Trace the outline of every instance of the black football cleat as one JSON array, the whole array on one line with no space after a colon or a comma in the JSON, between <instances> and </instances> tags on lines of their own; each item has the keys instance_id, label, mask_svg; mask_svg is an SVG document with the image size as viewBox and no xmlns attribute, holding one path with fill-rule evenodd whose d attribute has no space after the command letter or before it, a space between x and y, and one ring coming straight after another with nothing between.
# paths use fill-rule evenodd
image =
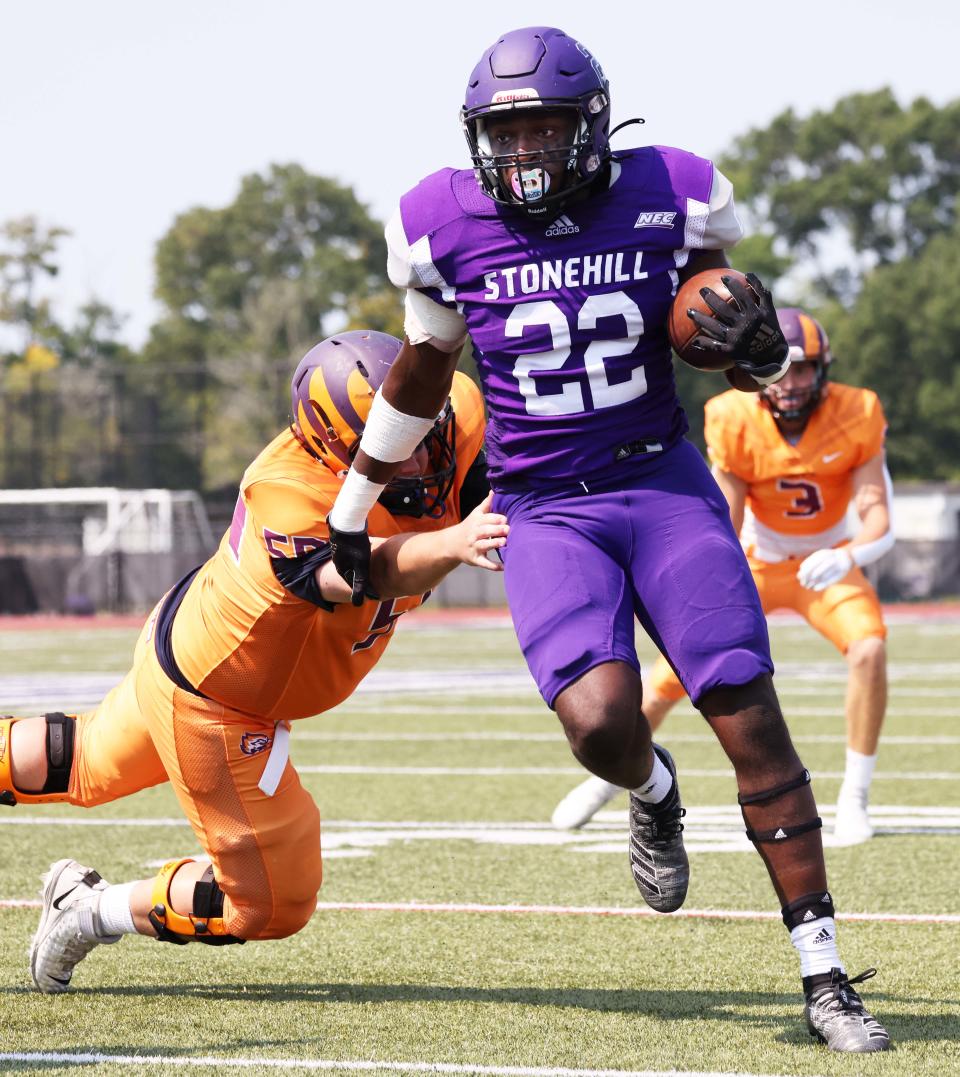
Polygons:
<instances>
[{"instance_id":1,"label":"black football cleat","mask_svg":"<svg viewBox=\"0 0 960 1077\"><path fill-rule=\"evenodd\" d=\"M630 863L635 882L646 903L657 912L667 913L675 911L681 907L686 897L689 880L689 864L682 837L684 809L681 803L674 762L666 749L655 744L654 749L673 775L674 781L671 791L661 803L652 805L639 799L634 793L630 793Z\"/></svg>"},{"instance_id":2,"label":"black football cleat","mask_svg":"<svg viewBox=\"0 0 960 1077\"><path fill-rule=\"evenodd\" d=\"M852 986L875 976L877 969L871 968L850 979L839 968L832 968L829 981L807 985L810 980L819 981L820 977L803 978L806 997L805 1013L810 1034L830 1049L839 1052L860 1053L890 1050L892 1045L888 1034L881 1024L865 1008L861 999Z\"/></svg>"}]
</instances>

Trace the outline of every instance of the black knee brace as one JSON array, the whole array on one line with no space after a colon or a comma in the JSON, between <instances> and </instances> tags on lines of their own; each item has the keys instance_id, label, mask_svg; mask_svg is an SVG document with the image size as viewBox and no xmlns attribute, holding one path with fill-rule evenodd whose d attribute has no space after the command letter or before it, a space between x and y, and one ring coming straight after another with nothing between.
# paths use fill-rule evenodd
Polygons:
<instances>
[{"instance_id":1,"label":"black knee brace","mask_svg":"<svg viewBox=\"0 0 960 1077\"><path fill-rule=\"evenodd\" d=\"M191 915L184 916L175 912L169 905L169 886L173 876L180 867L193 861L188 858L168 862L163 866L154 884L152 899L153 904L148 919L156 932L158 940L181 945L191 942L199 942L210 945L242 944L245 940L227 933L222 919L224 900L224 895L215 878L212 865L207 868L203 875L195 884Z\"/></svg>"},{"instance_id":2,"label":"black knee brace","mask_svg":"<svg viewBox=\"0 0 960 1077\"><path fill-rule=\"evenodd\" d=\"M46 782L41 792L43 794L67 792L69 784L74 752L75 720L62 713L56 712L46 714L46 741L48 773Z\"/></svg>"},{"instance_id":3,"label":"black knee brace","mask_svg":"<svg viewBox=\"0 0 960 1077\"><path fill-rule=\"evenodd\" d=\"M14 806L18 803L44 803L66 801L74 754L75 719L62 713L46 713L46 742L47 778L42 789L35 793L24 793L13 786L11 753L12 727L20 719L0 715L0 804Z\"/></svg>"},{"instance_id":4,"label":"black knee brace","mask_svg":"<svg viewBox=\"0 0 960 1077\"><path fill-rule=\"evenodd\" d=\"M778 842L792 838L822 827L822 821L820 817L798 824L789 826L780 826L772 830L762 831L753 831L743 812L747 836L753 843ZM738 796L738 802L742 810L745 806L772 801L810 783L811 779L809 771L804 769L799 776L785 783L760 792Z\"/></svg>"}]
</instances>

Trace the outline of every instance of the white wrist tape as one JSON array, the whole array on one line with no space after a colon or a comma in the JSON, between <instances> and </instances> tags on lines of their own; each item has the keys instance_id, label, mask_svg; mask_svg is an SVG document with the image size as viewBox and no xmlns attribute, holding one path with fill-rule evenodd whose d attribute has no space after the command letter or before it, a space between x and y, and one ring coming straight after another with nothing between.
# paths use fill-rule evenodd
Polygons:
<instances>
[{"instance_id":1,"label":"white wrist tape","mask_svg":"<svg viewBox=\"0 0 960 1077\"><path fill-rule=\"evenodd\" d=\"M359 532L365 528L367 515L378 499L386 484L374 483L351 467L348 472L328 518L338 530L346 532Z\"/></svg>"},{"instance_id":2,"label":"white wrist tape","mask_svg":"<svg viewBox=\"0 0 960 1077\"><path fill-rule=\"evenodd\" d=\"M359 447L373 459L387 463L394 462L398 463L407 460L433 427L436 418L422 418L401 412L389 405L378 388L365 426Z\"/></svg>"},{"instance_id":3,"label":"white wrist tape","mask_svg":"<svg viewBox=\"0 0 960 1077\"><path fill-rule=\"evenodd\" d=\"M854 563L861 568L876 561L889 551L895 545L895 538L892 528L881 537L869 543L848 547L848 551Z\"/></svg>"}]
</instances>

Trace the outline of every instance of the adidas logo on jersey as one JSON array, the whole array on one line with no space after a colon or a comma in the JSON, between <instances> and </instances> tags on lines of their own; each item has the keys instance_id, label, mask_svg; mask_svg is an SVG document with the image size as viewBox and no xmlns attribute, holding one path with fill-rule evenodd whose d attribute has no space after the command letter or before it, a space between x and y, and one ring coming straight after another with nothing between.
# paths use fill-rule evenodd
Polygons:
<instances>
[{"instance_id":1,"label":"adidas logo on jersey","mask_svg":"<svg viewBox=\"0 0 960 1077\"><path fill-rule=\"evenodd\" d=\"M550 237L579 233L580 229L568 216L561 215L546 229L545 236Z\"/></svg>"},{"instance_id":2,"label":"adidas logo on jersey","mask_svg":"<svg viewBox=\"0 0 960 1077\"><path fill-rule=\"evenodd\" d=\"M675 219L677 215L676 211L645 211L640 213L633 228L673 228Z\"/></svg>"}]
</instances>

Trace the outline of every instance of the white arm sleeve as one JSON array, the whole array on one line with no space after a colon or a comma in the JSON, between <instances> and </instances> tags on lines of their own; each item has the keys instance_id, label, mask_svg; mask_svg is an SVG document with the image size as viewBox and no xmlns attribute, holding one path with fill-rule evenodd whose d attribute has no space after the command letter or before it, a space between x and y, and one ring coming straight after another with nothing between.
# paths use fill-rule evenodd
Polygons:
<instances>
[{"instance_id":1,"label":"white arm sleeve","mask_svg":"<svg viewBox=\"0 0 960 1077\"><path fill-rule=\"evenodd\" d=\"M731 182L714 166L712 187L708 209L708 215L701 246L708 249L726 249L734 246L743 236L743 228L736 210Z\"/></svg>"},{"instance_id":2,"label":"white arm sleeve","mask_svg":"<svg viewBox=\"0 0 960 1077\"><path fill-rule=\"evenodd\" d=\"M895 545L895 537L891 528L882 536L872 542L849 548L849 552L853 561L857 566L862 567L876 561L889 551Z\"/></svg>"},{"instance_id":3,"label":"white arm sleeve","mask_svg":"<svg viewBox=\"0 0 960 1077\"><path fill-rule=\"evenodd\" d=\"M861 567L879 560L883 556L895 545L893 510L893 490L892 481L888 468L884 464L883 473L886 492L889 526L886 533L872 542L849 548L850 555L855 564Z\"/></svg>"}]
</instances>

